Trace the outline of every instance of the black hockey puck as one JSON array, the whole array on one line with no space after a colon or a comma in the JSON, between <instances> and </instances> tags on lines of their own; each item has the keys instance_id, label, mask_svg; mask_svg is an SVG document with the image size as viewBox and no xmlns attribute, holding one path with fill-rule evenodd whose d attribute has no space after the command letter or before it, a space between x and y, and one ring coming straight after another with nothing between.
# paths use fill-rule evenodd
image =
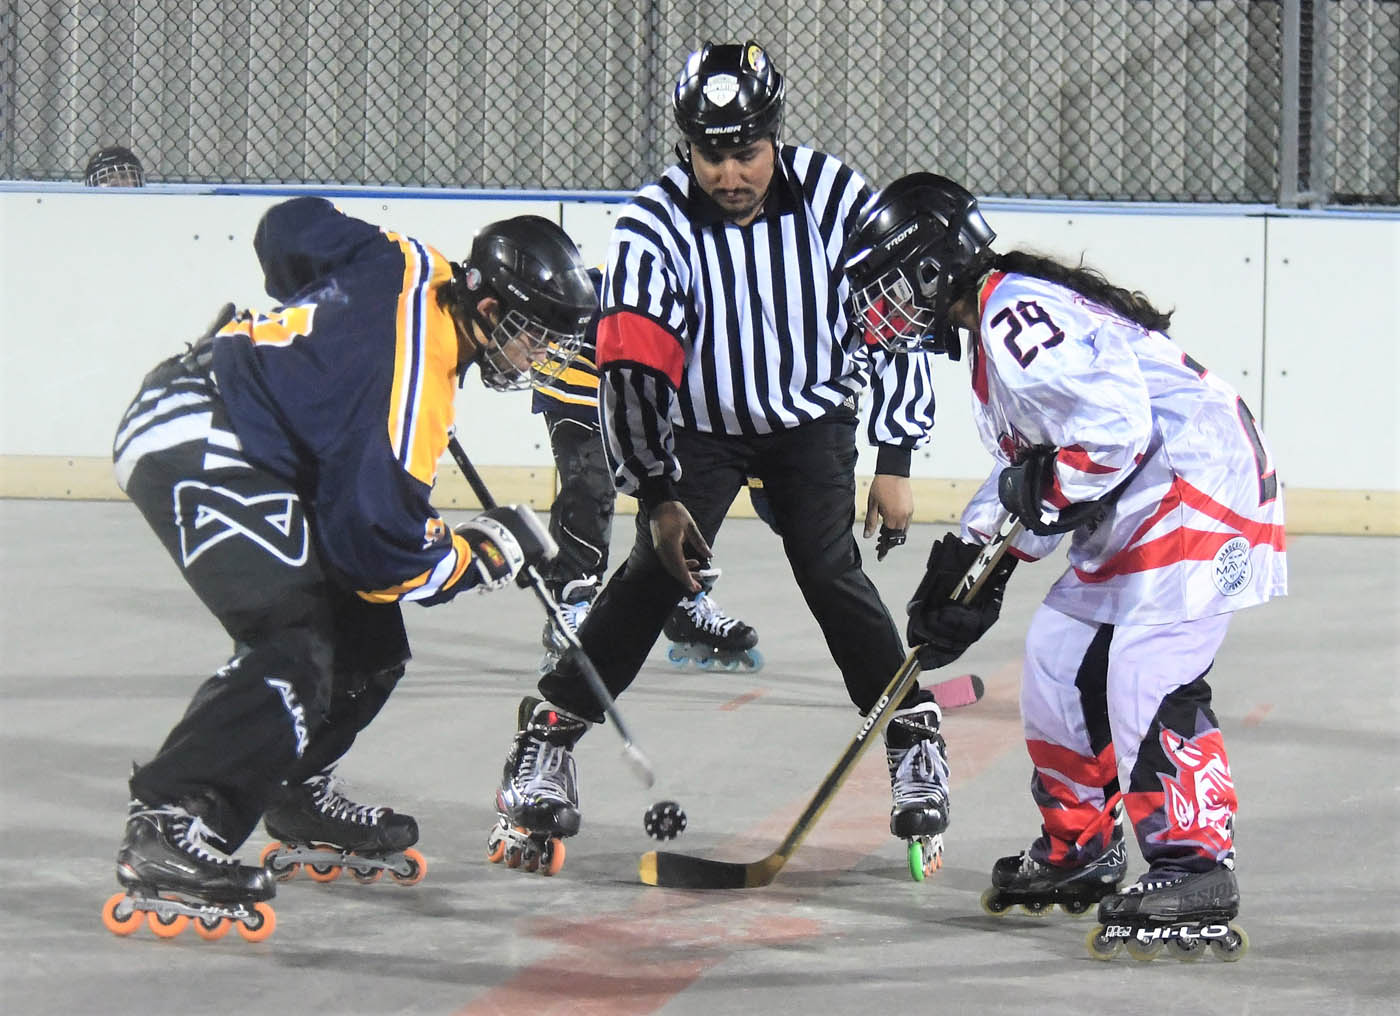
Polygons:
<instances>
[{"instance_id":1,"label":"black hockey puck","mask_svg":"<svg viewBox=\"0 0 1400 1016\"><path fill-rule=\"evenodd\" d=\"M652 805L644 815L644 826L648 836L661 841L673 839L686 829L687 816L676 801L661 801Z\"/></svg>"}]
</instances>

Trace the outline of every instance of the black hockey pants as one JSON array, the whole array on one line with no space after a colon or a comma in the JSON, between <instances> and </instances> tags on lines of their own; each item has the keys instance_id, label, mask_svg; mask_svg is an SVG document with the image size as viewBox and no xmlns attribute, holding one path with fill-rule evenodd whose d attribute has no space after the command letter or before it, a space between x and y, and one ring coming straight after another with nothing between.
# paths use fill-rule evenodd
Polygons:
<instances>
[{"instance_id":1,"label":"black hockey pants","mask_svg":"<svg viewBox=\"0 0 1400 1016\"><path fill-rule=\"evenodd\" d=\"M234 658L201 686L155 756L131 776L131 794L150 806L199 798L208 822L232 853L253 830L274 790L284 781L301 781L338 759L379 710L402 673L409 651L398 604L372 605L329 581L317 556L314 525L293 485L244 461L216 388L188 356L161 363L147 378L123 420L113 449L119 481L173 558L186 581L235 642Z\"/></svg>"},{"instance_id":2,"label":"black hockey pants","mask_svg":"<svg viewBox=\"0 0 1400 1016\"><path fill-rule=\"evenodd\" d=\"M849 696L862 713L869 710L904 659L904 650L895 624L863 568L855 534L855 415L844 411L795 428L757 437L711 435L682 428L675 429L675 451L683 470L677 493L723 565L723 552L714 541L728 509L749 476L761 478L794 577L844 679ZM614 698L632 683L684 589L662 566L652 543L648 513L638 510L635 542L628 558L610 578L579 630L579 640ZM593 721L602 720L602 709L568 656L538 683L541 693L552 703Z\"/></svg>"}]
</instances>

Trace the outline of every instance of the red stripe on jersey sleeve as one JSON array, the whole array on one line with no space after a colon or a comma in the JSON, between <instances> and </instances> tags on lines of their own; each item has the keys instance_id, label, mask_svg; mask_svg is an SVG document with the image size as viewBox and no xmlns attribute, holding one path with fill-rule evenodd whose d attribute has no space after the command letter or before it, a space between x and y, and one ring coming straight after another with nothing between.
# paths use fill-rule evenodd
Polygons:
<instances>
[{"instance_id":1,"label":"red stripe on jersey sleeve","mask_svg":"<svg viewBox=\"0 0 1400 1016\"><path fill-rule=\"evenodd\" d=\"M1057 456L1060 462L1080 472L1091 474L1110 474L1116 471L1115 467L1103 465L1094 462L1087 452L1082 446L1072 445L1063 447L1058 451Z\"/></svg>"},{"instance_id":2,"label":"red stripe on jersey sleeve","mask_svg":"<svg viewBox=\"0 0 1400 1016\"><path fill-rule=\"evenodd\" d=\"M602 318L599 322L597 333L597 360L600 370L617 361L637 363L665 374L673 388L679 389L684 365L684 351L681 344L674 335L646 316L631 311L621 311Z\"/></svg>"}]
</instances>

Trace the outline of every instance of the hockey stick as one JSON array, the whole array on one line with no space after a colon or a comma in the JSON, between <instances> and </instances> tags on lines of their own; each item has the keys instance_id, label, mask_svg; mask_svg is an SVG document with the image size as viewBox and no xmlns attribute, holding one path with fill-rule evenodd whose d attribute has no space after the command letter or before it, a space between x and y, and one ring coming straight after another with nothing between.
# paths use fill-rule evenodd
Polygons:
<instances>
[{"instance_id":1,"label":"hockey stick","mask_svg":"<svg viewBox=\"0 0 1400 1016\"><path fill-rule=\"evenodd\" d=\"M542 577L533 565L526 565L524 574L539 601L553 620L557 630L569 645L569 649L606 716L610 719L622 740L624 758L636 776L649 788L655 783L655 775L649 760L634 742L630 732L596 669L584 650L577 636L566 622L560 607L548 590ZM449 434L448 449L483 507L488 510L498 505L454 433Z\"/></svg>"},{"instance_id":2,"label":"hockey stick","mask_svg":"<svg viewBox=\"0 0 1400 1016\"><path fill-rule=\"evenodd\" d=\"M870 744L878 738L921 671L916 648L910 651L855 735L776 850L758 861L747 863L727 862L663 851L649 851L639 861L639 878L646 885L694 889L736 889L769 885L824 812ZM1000 528L977 556L958 586L953 599L966 602L978 592L1023 525L1008 515Z\"/></svg>"}]
</instances>

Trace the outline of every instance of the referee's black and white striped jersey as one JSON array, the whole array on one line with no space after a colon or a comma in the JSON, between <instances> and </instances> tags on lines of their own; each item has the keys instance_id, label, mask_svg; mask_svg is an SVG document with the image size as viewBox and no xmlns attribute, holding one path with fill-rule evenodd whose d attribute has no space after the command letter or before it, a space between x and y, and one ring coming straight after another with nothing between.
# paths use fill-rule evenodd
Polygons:
<instances>
[{"instance_id":1,"label":"referee's black and white striped jersey","mask_svg":"<svg viewBox=\"0 0 1400 1016\"><path fill-rule=\"evenodd\" d=\"M833 157L805 147L780 146L771 187L761 214L747 227L728 222L683 165L673 166L626 204L612 232L599 327L600 413L619 488L636 493L646 477L678 479L671 425L728 435L760 435L800 425L856 403L867 384L875 395L868 429L871 443L910 451L926 440L932 424L934 400L928 357L895 355L867 347L849 317L849 289L842 266L842 247L871 191L860 175Z\"/></svg>"}]
</instances>

